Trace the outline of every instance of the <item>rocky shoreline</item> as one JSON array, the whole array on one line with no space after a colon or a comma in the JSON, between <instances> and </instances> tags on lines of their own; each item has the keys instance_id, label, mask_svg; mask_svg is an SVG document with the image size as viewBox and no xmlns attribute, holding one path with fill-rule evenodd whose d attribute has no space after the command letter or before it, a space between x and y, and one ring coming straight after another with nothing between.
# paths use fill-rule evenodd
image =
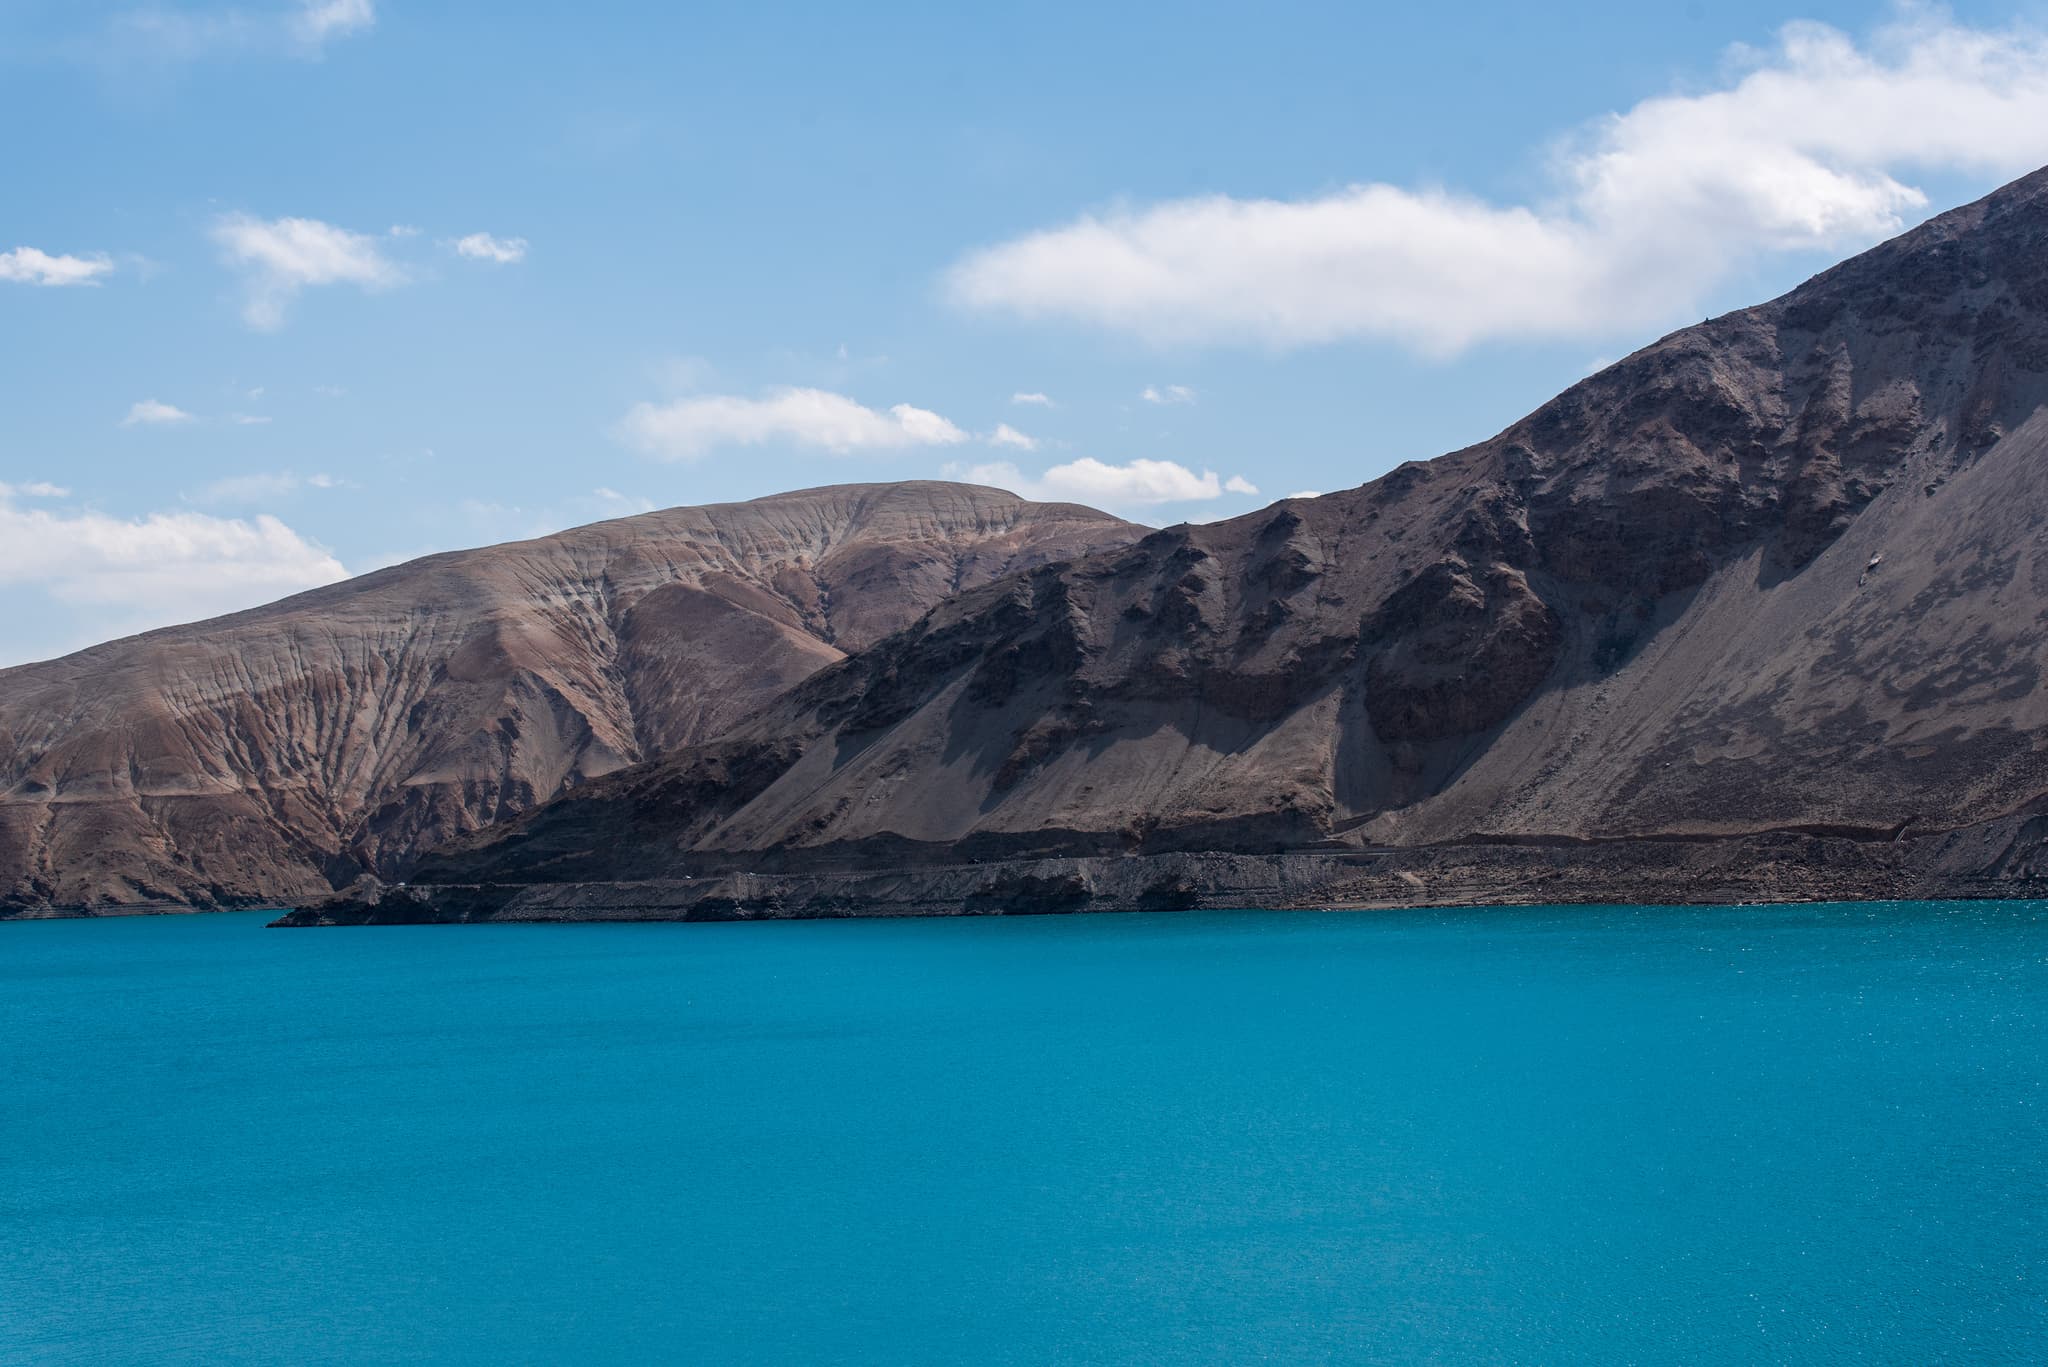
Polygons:
<instances>
[{"instance_id":1,"label":"rocky shoreline","mask_svg":"<svg viewBox=\"0 0 2048 1367\"><path fill-rule=\"evenodd\" d=\"M1679 837L1601 842L1514 840L1399 849L1296 851L1270 854L1198 853L1022 859L864 871L721 875L640 881L368 886L294 910L273 924L286 927L487 922L704 921L1225 909L1355 909L1466 905L1599 904L1702 905L1804 901L2015 899L2048 898L2048 815L2017 815L1950 832L1895 839L1781 830L1727 839Z\"/></svg>"}]
</instances>

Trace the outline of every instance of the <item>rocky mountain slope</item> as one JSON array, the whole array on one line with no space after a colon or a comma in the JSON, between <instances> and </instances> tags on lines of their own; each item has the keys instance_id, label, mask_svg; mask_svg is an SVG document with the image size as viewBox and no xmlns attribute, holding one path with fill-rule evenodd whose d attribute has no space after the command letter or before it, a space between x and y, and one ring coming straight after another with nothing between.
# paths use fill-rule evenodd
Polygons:
<instances>
[{"instance_id":1,"label":"rocky mountain slope","mask_svg":"<svg viewBox=\"0 0 2048 1367\"><path fill-rule=\"evenodd\" d=\"M908 630L818 674L719 741L618 773L423 861L407 898L337 907L336 919L495 914L737 914L735 908L859 910L841 891L878 872L1005 865L1024 904L1047 886L1134 905L1154 886L1184 903L1210 894L1193 852L1345 854L1406 871L1400 851L1432 850L1433 897L1461 897L1453 847L1494 868L1512 848L1545 848L1547 895L1627 895L1629 881L1591 875L1663 849L1664 891L1682 890L1705 845L1790 841L1772 860L1820 872L1781 891L1883 893L1889 869L1949 870L1923 889L2036 877L2048 743L2048 171L1832 269L1783 298L1678 332L1592 377L1491 440L1344 493L1284 503L1226 523L1175 528L955 596ZM804 880L796 903L735 892L728 874ZM1167 853L1183 859L1166 883L1098 861ZM1872 879L1829 880L1845 849ZM1990 822L1976 846L1941 833ZM907 883L896 900L911 908L937 904Z\"/></svg>"},{"instance_id":2,"label":"rocky mountain slope","mask_svg":"<svg viewBox=\"0 0 2048 1367\"><path fill-rule=\"evenodd\" d=\"M0 671L0 907L270 903L321 893L373 870L388 874L424 845L475 828L620 767L718 734L803 677L889 635L954 593L1096 547L1128 544L1143 530L1080 506L1033 504L997 490L929 482L817 489L744 503L653 512L520 543L430 557L234 616L122 640L55 661Z\"/></svg>"}]
</instances>

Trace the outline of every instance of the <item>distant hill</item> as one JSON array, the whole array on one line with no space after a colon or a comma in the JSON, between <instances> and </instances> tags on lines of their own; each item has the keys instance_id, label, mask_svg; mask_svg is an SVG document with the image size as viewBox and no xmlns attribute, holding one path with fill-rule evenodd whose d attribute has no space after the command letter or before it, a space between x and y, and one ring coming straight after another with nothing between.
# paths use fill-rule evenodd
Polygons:
<instances>
[{"instance_id":1,"label":"distant hill","mask_svg":"<svg viewBox=\"0 0 2048 1367\"><path fill-rule=\"evenodd\" d=\"M237 615L117 641L54 661L0 671L0 907L282 904L402 866L419 848L506 816L621 767L718 734L800 679L907 626L940 600L1018 571L1135 539L1144 530L1081 506L1031 503L992 488L917 482L824 488L741 503L649 513L515 544L425 558Z\"/></svg>"}]
</instances>

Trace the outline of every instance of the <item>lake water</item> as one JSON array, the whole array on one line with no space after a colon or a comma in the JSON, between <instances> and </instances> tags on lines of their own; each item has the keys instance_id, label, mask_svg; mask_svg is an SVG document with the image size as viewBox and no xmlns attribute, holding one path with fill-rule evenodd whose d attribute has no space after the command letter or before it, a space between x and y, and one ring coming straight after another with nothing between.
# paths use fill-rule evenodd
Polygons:
<instances>
[{"instance_id":1,"label":"lake water","mask_svg":"<svg viewBox=\"0 0 2048 1367\"><path fill-rule=\"evenodd\" d=\"M1104 916L933 921L267 931L255 915L0 925L0 1362L44 1364L597 1363L2048 1363L2048 903L1722 909Z\"/></svg>"}]
</instances>

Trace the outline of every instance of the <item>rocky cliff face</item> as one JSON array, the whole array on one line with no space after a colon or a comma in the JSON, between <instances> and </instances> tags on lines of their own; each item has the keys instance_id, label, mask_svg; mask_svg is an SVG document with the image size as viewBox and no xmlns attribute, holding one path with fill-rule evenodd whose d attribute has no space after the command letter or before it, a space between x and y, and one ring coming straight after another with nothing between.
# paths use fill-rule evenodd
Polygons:
<instances>
[{"instance_id":1,"label":"rocky cliff face","mask_svg":"<svg viewBox=\"0 0 2048 1367\"><path fill-rule=\"evenodd\" d=\"M787 876L961 862L1199 851L1362 850L1439 844L1741 839L1778 831L1874 842L2023 812L2048 792L2048 413L2048 171L1829 271L1784 298L1676 333L1579 385L1490 441L1340 494L1287 502L1227 523L1172 529L957 595L909 629L816 675L717 743L615 774L422 863L420 881L504 886L669 879L735 870Z\"/></svg>"},{"instance_id":2,"label":"rocky cliff face","mask_svg":"<svg viewBox=\"0 0 2048 1367\"><path fill-rule=\"evenodd\" d=\"M427 558L240 615L110 643L61 660L0 671L0 906L278 901L310 896L374 870L389 874L419 850L632 763L716 735L807 675L902 628L948 596L1035 566L1133 540L1143 530L1077 506L1032 504L995 490L939 483L824 488L733 505L676 509L594 525L540 540Z\"/></svg>"}]
</instances>

